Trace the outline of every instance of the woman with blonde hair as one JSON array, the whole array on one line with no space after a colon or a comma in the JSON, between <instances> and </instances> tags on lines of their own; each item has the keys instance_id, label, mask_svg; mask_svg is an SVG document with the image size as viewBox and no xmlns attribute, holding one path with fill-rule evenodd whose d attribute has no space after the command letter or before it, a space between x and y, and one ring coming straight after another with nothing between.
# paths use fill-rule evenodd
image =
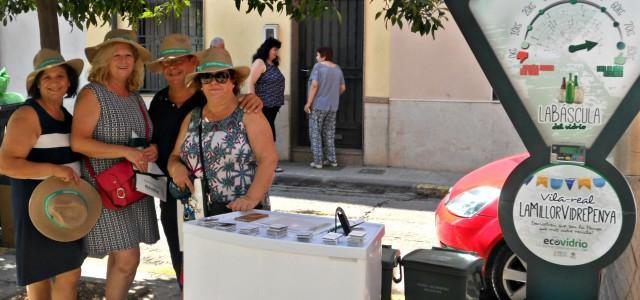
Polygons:
<instances>
[{"instance_id":1,"label":"woman with blonde hair","mask_svg":"<svg viewBox=\"0 0 640 300\"><path fill-rule=\"evenodd\" d=\"M144 73L144 62L150 59L150 53L136 42L137 38L134 31L118 29L109 32L102 43L96 46L86 48L85 53L92 66L89 76L90 83L82 89L76 102L72 129L71 144L73 150L85 155L87 159L83 162L81 176L96 187L95 176L126 159L139 170L146 172L149 163L157 160L157 147L149 143L153 129L142 98L137 92L143 83ZM134 279L140 258L139 244L143 242L149 244L155 243L159 238L156 214L152 197L147 196L119 210L103 208L99 221L87 237L89 256L100 257L109 254L107 270L105 295L107 299L125 299L130 286Z\"/></svg>"}]
</instances>

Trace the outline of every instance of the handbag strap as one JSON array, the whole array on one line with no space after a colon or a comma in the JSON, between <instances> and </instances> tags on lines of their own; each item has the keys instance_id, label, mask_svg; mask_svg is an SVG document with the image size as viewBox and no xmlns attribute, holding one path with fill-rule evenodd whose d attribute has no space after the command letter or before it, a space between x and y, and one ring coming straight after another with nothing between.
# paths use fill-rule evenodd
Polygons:
<instances>
[{"instance_id":1,"label":"handbag strap","mask_svg":"<svg viewBox=\"0 0 640 300\"><path fill-rule=\"evenodd\" d=\"M204 108L203 106L200 110L200 117L198 129L199 141L199 153L202 171L202 186L204 192L205 190L205 194L208 194L208 181L206 175L206 168L205 166L206 164L203 152L203 139L202 139L203 115Z\"/></svg>"},{"instance_id":2,"label":"handbag strap","mask_svg":"<svg viewBox=\"0 0 640 300\"><path fill-rule=\"evenodd\" d=\"M150 140L150 131L149 120L148 120L146 112L141 101L138 100L138 107L143 117L143 118L145 125L145 139L148 143ZM88 157L84 158L85 165L89 173L90 177L95 179L96 175L95 171Z\"/></svg>"},{"instance_id":3,"label":"handbag strap","mask_svg":"<svg viewBox=\"0 0 640 300\"><path fill-rule=\"evenodd\" d=\"M147 117L146 111L143 107L143 103L140 101L138 101L138 107L143 117L145 124L145 138L148 143L150 140L150 128L149 121Z\"/></svg>"}]
</instances>

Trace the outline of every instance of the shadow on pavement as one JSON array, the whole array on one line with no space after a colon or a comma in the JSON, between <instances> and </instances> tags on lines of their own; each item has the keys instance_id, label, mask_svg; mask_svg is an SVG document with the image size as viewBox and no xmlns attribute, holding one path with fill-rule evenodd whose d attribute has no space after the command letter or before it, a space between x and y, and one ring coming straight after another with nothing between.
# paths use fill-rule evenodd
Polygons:
<instances>
[{"instance_id":1,"label":"shadow on pavement","mask_svg":"<svg viewBox=\"0 0 640 300\"><path fill-rule=\"evenodd\" d=\"M175 280L168 280L154 279L150 280L135 281L128 293L127 299L131 300L140 299L181 299L180 291ZM101 279L82 277L78 289L78 299L97 300L103 299L105 294L105 280ZM1 298L1 300L20 300L27 299L26 290L22 287L16 287L16 294Z\"/></svg>"}]
</instances>

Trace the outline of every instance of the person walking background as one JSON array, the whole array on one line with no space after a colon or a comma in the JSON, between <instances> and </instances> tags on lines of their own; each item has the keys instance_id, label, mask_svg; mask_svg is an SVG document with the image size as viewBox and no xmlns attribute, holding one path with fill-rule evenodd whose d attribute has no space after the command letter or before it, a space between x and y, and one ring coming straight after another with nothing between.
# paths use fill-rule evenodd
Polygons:
<instances>
[{"instance_id":1,"label":"person walking background","mask_svg":"<svg viewBox=\"0 0 640 300\"><path fill-rule=\"evenodd\" d=\"M312 152L314 161L310 163L310 167L319 169L326 165L333 167L338 166L335 150L335 137L336 117L339 106L339 100L340 96L346 89L343 73L340 67L333 62L333 52L331 48L327 47L321 47L317 49L316 58L317 62L313 68L309 79L310 83L307 102L304 107L304 111L309 114L309 134ZM326 159L326 161L323 161L323 152Z\"/></svg>"},{"instance_id":2,"label":"person walking background","mask_svg":"<svg viewBox=\"0 0 640 300\"><path fill-rule=\"evenodd\" d=\"M63 106L63 98L75 96L78 86L78 78L83 68L83 62L79 59L65 60L59 52L49 49L41 49L33 59L34 70L28 75L26 85L30 99L13 113L8 122L3 142L0 148L0 173L11 177L12 193L12 207L14 219L16 247L16 268L18 285L26 286L28 299L76 299L77 295L76 291L81 273L80 267L87 255L82 239L68 242L61 242L50 239L38 231L30 219L28 205L33 191L42 180L51 176L59 178L66 182L79 182L80 156L70 149L69 134L71 130L72 116Z\"/></svg>"},{"instance_id":3,"label":"person walking background","mask_svg":"<svg viewBox=\"0 0 640 300\"><path fill-rule=\"evenodd\" d=\"M154 72L161 72L168 86L156 93L150 105L149 113L154 129L152 143L157 145L158 151L158 158L156 162L164 174L169 174L167 167L169 157L176 143L181 124L188 113L195 107L203 107L206 103L206 99L203 93L193 85L189 87L186 84L185 79L188 74L195 72L198 61L196 54L192 51L192 45L189 37L183 34L171 34L164 38L159 49L159 57L154 61L148 64L149 69ZM171 193L167 193L167 199L160 200L161 221L170 252L172 264L181 288L183 257L179 244L177 212L176 200ZM248 113L255 113L261 111L263 104L259 98L250 94L243 98L239 105Z\"/></svg>"},{"instance_id":4,"label":"person walking background","mask_svg":"<svg viewBox=\"0 0 640 300\"><path fill-rule=\"evenodd\" d=\"M210 48L215 47L225 49L225 43L223 38L219 37L215 37L211 40L210 44Z\"/></svg>"},{"instance_id":5,"label":"person walking background","mask_svg":"<svg viewBox=\"0 0 640 300\"><path fill-rule=\"evenodd\" d=\"M278 51L281 47L281 41L271 37L265 40L257 50L252 59L253 63L251 67L248 83L248 93L254 93L264 101L263 113L267 119L270 125L274 142L276 141L275 119L281 107L284 103L285 78L278 67L279 63ZM281 168L277 167L275 172L282 172Z\"/></svg>"},{"instance_id":6,"label":"person walking background","mask_svg":"<svg viewBox=\"0 0 640 300\"><path fill-rule=\"evenodd\" d=\"M92 173L99 174L113 165L126 159L139 170L146 172L148 164L157 160L157 147L152 144L139 149L138 145L128 146L135 139L145 138L153 134L153 130L142 98L138 92L144 81L144 62L150 60L150 53L136 42L138 38L133 30L116 29L107 33L102 43L96 46L85 48L87 59L92 65L87 84L81 91L76 101L71 136L71 145L74 151L84 154L88 160L83 166L81 176L96 187L96 180ZM117 211L103 208L101 217L96 225L86 238L89 255L95 257L109 256L107 268L105 295L107 299L125 299L135 275L140 259L139 243L153 244L159 240L159 234L153 198L148 196ZM89 166L96 171L91 172Z\"/></svg>"}]
</instances>

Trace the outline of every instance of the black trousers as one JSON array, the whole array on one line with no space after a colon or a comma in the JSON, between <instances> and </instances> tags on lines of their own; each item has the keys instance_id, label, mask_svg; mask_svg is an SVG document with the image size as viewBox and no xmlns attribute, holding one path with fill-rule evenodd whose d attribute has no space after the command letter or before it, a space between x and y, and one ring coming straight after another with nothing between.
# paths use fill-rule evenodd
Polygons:
<instances>
[{"instance_id":1,"label":"black trousers","mask_svg":"<svg viewBox=\"0 0 640 300\"><path fill-rule=\"evenodd\" d=\"M174 268L180 288L183 289L180 280L182 275L183 265L183 252L180 251L179 242L177 220L177 200L172 197L170 193L166 193L168 198L166 202L160 200L161 218L161 222L163 229L166 238L170 253L173 268Z\"/></svg>"},{"instance_id":2,"label":"black trousers","mask_svg":"<svg viewBox=\"0 0 640 300\"><path fill-rule=\"evenodd\" d=\"M276 141L276 139L275 120L281 106L277 106L273 107L263 107L262 112L263 110L263 113L267 119L271 127L273 136L273 140Z\"/></svg>"}]
</instances>

